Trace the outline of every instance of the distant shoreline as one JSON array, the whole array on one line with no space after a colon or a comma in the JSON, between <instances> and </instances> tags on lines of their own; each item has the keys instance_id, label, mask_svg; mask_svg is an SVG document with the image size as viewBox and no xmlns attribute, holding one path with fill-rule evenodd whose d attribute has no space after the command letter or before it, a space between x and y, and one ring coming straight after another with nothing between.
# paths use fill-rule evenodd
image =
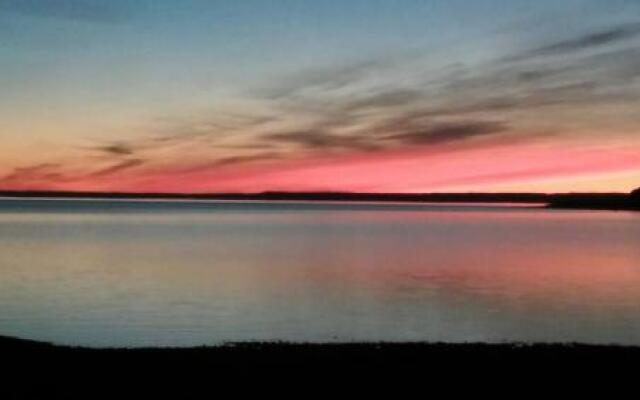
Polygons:
<instances>
[{"instance_id":1,"label":"distant shoreline","mask_svg":"<svg viewBox=\"0 0 640 400\"><path fill-rule=\"evenodd\" d=\"M430 193L418 194L396 193L363 193L341 192L273 192L251 193L136 193L110 192L79 192L57 191L0 191L0 198L10 198L99 199L140 200L222 200L235 201L288 201L379 202L432 203L479 203L546 204L548 208L561 209L640 211L640 201L637 196L633 197L624 193L556 193L552 194L540 193Z\"/></svg>"}]
</instances>

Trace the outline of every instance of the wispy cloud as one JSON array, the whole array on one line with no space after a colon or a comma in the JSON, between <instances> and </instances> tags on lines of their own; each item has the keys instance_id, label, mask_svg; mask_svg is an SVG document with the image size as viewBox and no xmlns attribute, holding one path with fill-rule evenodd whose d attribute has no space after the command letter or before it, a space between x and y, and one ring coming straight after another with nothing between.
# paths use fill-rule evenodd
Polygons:
<instances>
[{"instance_id":1,"label":"wispy cloud","mask_svg":"<svg viewBox=\"0 0 640 400\"><path fill-rule=\"evenodd\" d=\"M42 163L30 166L14 168L9 174L2 178L3 181L26 179L36 176L48 176L57 173L58 168L60 167L60 163Z\"/></svg>"},{"instance_id":2,"label":"wispy cloud","mask_svg":"<svg viewBox=\"0 0 640 400\"><path fill-rule=\"evenodd\" d=\"M330 151L331 150L350 150L369 151L379 149L379 145L374 141L368 140L366 136L354 135L339 135L320 130L310 130L308 131L296 131L275 133L262 136L261 139L267 141L285 143L297 145L305 149Z\"/></svg>"},{"instance_id":3,"label":"wispy cloud","mask_svg":"<svg viewBox=\"0 0 640 400\"><path fill-rule=\"evenodd\" d=\"M270 160L276 160L281 158L280 154L276 152L264 152L260 153L252 154L248 155L234 156L220 158L211 163L211 166L215 167L220 166L227 166L231 165L242 164L252 162Z\"/></svg>"},{"instance_id":4,"label":"wispy cloud","mask_svg":"<svg viewBox=\"0 0 640 400\"><path fill-rule=\"evenodd\" d=\"M422 91L411 89L398 88L396 89L382 91L369 95L365 95L355 100L344 105L345 110L350 111L356 111L376 109L381 109L405 106L416 102L424 97L424 93Z\"/></svg>"},{"instance_id":5,"label":"wispy cloud","mask_svg":"<svg viewBox=\"0 0 640 400\"><path fill-rule=\"evenodd\" d=\"M509 61L521 61L536 57L559 55L566 56L570 53L600 47L640 36L640 23L631 23L612 27L601 31L588 33L582 36L574 38L559 41L526 51L508 58Z\"/></svg>"},{"instance_id":6,"label":"wispy cloud","mask_svg":"<svg viewBox=\"0 0 640 400\"><path fill-rule=\"evenodd\" d=\"M391 60L384 58L373 58L344 65L324 68L317 68L304 71L276 82L265 88L254 91L259 95L266 98L275 99L281 99L299 95L312 91L328 91L340 89L348 86L364 78L369 74L376 70L387 67Z\"/></svg>"},{"instance_id":7,"label":"wispy cloud","mask_svg":"<svg viewBox=\"0 0 640 400\"><path fill-rule=\"evenodd\" d=\"M406 144L412 144L429 145L459 141L481 136L492 135L506 130L506 126L499 122L483 121L474 121L470 122L462 122L438 124L422 129L402 133L389 136L390 139L397 140Z\"/></svg>"},{"instance_id":8,"label":"wispy cloud","mask_svg":"<svg viewBox=\"0 0 640 400\"><path fill-rule=\"evenodd\" d=\"M134 147L127 143L123 142L116 142L108 144L102 145L90 148L100 153L112 156L128 156L134 154Z\"/></svg>"},{"instance_id":9,"label":"wispy cloud","mask_svg":"<svg viewBox=\"0 0 640 400\"><path fill-rule=\"evenodd\" d=\"M497 58L472 67L459 64L453 70L448 66L433 70L426 58L414 57L403 60L415 64L406 69L436 71L426 79L397 73L394 69L406 67L397 57L381 58L343 66L313 69L273 85L272 89L252 99L263 103L266 114L260 116L236 115L232 118L215 116L202 123L185 123L182 128L168 132L162 140L174 145L196 141L231 150L277 149L280 157L305 157L311 152L367 152L417 146L434 146L497 136L509 141L509 136L528 136L538 141L540 132L534 135L524 122L552 107L567 106L576 110L596 104L612 104L615 100L628 101L636 89L631 81L640 75L640 52L634 48L609 48L613 44L636 37L640 31L640 24L625 24L598 32L547 44L532 51L523 52L513 51L511 56ZM539 61L533 55L582 49L591 46L601 47L604 51L593 54ZM241 138L240 142L227 146L219 139L226 136ZM240 154L228 157L238 163L251 162L252 158ZM562 132L562 121L548 121L555 124L553 131ZM519 57L521 62L513 63L514 57ZM282 121L287 128L278 127Z\"/></svg>"},{"instance_id":10,"label":"wispy cloud","mask_svg":"<svg viewBox=\"0 0 640 400\"><path fill-rule=\"evenodd\" d=\"M137 167L145 163L145 160L139 159L128 159L98 170L88 174L87 177L89 178L104 177Z\"/></svg>"},{"instance_id":11,"label":"wispy cloud","mask_svg":"<svg viewBox=\"0 0 640 400\"><path fill-rule=\"evenodd\" d=\"M58 163L41 163L24 167L19 167L15 168L6 175L0 178L0 188L5 188L27 190L48 187L57 183L67 181L68 177L62 172L62 164Z\"/></svg>"},{"instance_id":12,"label":"wispy cloud","mask_svg":"<svg viewBox=\"0 0 640 400\"><path fill-rule=\"evenodd\" d=\"M221 113L171 126L156 138L154 146L182 146L188 143L239 152L223 158L236 165L257 160L246 150L268 149L282 158L306 157L310 153L341 152L367 152L418 146L438 146L478 138L528 136L537 141L540 133L532 134L526 124L546 107L569 106L576 110L590 105L628 99L636 89L627 80L640 76L640 55L637 49L609 47L622 41L635 38L640 32L640 24L625 24L573 38L555 41L527 51L512 50L511 54L470 67L462 64L432 68L428 57L380 57L344 65L309 70L275 83L266 89L257 89L250 101L262 103L264 111L262 115ZM539 61L537 55L570 53L590 47L603 48L598 53ZM125 156L128 150L114 144L102 150ZM562 132L562 122L552 130ZM431 71L426 80L420 71ZM409 76L403 71L412 71L417 74ZM224 140L231 137L237 140L228 143Z\"/></svg>"}]
</instances>

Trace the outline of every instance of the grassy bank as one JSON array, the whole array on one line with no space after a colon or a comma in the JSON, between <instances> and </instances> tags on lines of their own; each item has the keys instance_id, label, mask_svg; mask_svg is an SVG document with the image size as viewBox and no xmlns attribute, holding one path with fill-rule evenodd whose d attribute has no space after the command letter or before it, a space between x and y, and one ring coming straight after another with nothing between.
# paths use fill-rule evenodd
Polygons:
<instances>
[{"instance_id":1,"label":"grassy bank","mask_svg":"<svg viewBox=\"0 0 640 400\"><path fill-rule=\"evenodd\" d=\"M320 395L331 398L337 394L373 392L379 395L383 387L395 399L405 390L421 390L431 394L437 388L452 392L460 389L475 393L481 387L493 391L518 382L531 386L558 382L566 384L571 373L582 381L592 376L594 381L601 381L605 373L619 379L635 372L640 359L640 347L598 346L575 344L510 344L374 343L330 344L250 343L231 344L219 347L123 349L95 349L67 347L4 337L0 339L0 354L4 371L0 378L0 399L83 398L135 399L148 398L212 398L221 396L223 388L231 393L292 393L297 396Z\"/></svg>"},{"instance_id":2,"label":"grassy bank","mask_svg":"<svg viewBox=\"0 0 640 400\"><path fill-rule=\"evenodd\" d=\"M0 337L0 352L5 360L11 359L18 363L33 362L40 364L49 362L104 366L115 363L130 367L134 365L147 368L154 368L158 362L180 361L190 367L201 366L226 368L289 367L331 365L338 368L358 366L364 368L391 366L413 368L435 363L442 365L463 362L469 363L502 362L578 362L588 359L603 361L610 360L632 359L640 362L640 347L611 346L578 344L523 344L519 343L497 344L473 343L337 343L314 344L294 343L262 343L258 342L232 343L218 347L104 349L58 346L51 344L4 337Z\"/></svg>"}]
</instances>

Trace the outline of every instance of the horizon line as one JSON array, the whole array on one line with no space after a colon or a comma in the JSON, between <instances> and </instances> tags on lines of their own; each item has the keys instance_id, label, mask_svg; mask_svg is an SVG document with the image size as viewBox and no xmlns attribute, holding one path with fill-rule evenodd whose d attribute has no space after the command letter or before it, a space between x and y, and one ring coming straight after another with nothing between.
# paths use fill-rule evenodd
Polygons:
<instances>
[{"instance_id":1,"label":"horizon line","mask_svg":"<svg viewBox=\"0 0 640 400\"><path fill-rule=\"evenodd\" d=\"M37 189L24 190L0 189L0 195L11 194L55 194L88 195L100 194L107 195L131 195L150 196L159 195L182 196L230 196L235 195L242 196L287 195L387 195L410 196L449 195L544 195L548 196L555 195L628 195L632 192L586 192L578 191L556 192L537 192L533 191L521 192L514 191L498 192L469 191L463 192L367 192L345 191L301 191L271 190L251 192L168 192L156 191L152 192L140 191L95 191L73 190L59 190Z\"/></svg>"}]
</instances>

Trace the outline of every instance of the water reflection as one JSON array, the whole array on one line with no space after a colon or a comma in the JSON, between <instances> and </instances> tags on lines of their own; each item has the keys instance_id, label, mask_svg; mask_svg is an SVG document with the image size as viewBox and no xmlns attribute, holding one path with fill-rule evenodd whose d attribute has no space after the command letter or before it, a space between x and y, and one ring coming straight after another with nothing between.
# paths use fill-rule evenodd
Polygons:
<instances>
[{"instance_id":1,"label":"water reflection","mask_svg":"<svg viewBox=\"0 0 640 400\"><path fill-rule=\"evenodd\" d=\"M0 212L0 274L0 334L86 345L190 345L235 340L395 340L494 341L515 340L609 342L640 344L640 218L634 213L555 211L532 209L459 209L433 207L376 209L351 205L346 212L337 205L316 209L252 207L245 206L208 210L165 209L154 212L44 212Z\"/></svg>"}]
</instances>

